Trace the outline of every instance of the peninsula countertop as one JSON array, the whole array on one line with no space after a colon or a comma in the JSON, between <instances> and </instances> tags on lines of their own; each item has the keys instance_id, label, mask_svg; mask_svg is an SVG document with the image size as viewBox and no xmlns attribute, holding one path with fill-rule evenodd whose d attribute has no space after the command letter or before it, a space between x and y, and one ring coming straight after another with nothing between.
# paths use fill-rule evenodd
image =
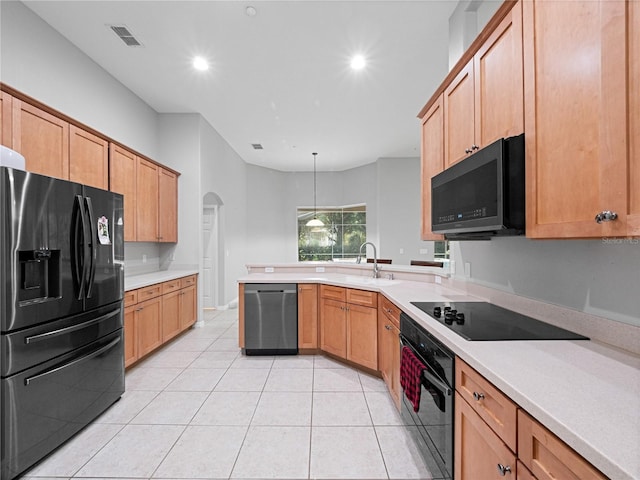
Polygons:
<instances>
[{"instance_id":1,"label":"peninsula countertop","mask_svg":"<svg viewBox=\"0 0 640 480\"><path fill-rule=\"evenodd\" d=\"M375 291L383 294L519 405L605 474L615 480L640 479L640 358L636 356L594 341L467 341L411 304L412 301L481 301L485 299L471 296L435 283L384 279L332 273L255 273L240 278L238 283L318 283Z\"/></svg>"}]
</instances>

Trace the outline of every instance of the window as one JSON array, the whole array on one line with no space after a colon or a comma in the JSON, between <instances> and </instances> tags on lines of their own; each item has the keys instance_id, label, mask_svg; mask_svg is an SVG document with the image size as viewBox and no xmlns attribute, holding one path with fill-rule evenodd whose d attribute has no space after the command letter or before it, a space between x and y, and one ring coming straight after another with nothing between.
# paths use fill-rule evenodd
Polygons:
<instances>
[{"instance_id":1,"label":"window","mask_svg":"<svg viewBox=\"0 0 640 480\"><path fill-rule=\"evenodd\" d=\"M446 241L434 241L434 260L441 259L449 259L449 242L445 240Z\"/></svg>"},{"instance_id":2,"label":"window","mask_svg":"<svg viewBox=\"0 0 640 480\"><path fill-rule=\"evenodd\" d=\"M314 217L314 208L298 208L297 212L298 234L298 261L327 261L349 259L354 259L358 256L360 247L366 240L366 204L346 207L318 207L316 217L324 223L324 227L309 227L305 224Z\"/></svg>"}]
</instances>

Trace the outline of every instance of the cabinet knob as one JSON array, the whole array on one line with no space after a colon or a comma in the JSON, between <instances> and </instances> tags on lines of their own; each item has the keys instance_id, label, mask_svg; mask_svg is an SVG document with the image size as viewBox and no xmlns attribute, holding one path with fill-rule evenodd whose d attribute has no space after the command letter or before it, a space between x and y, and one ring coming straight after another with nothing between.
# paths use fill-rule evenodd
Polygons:
<instances>
[{"instance_id":1,"label":"cabinet knob","mask_svg":"<svg viewBox=\"0 0 640 480\"><path fill-rule=\"evenodd\" d=\"M389 325L385 325L385 329L387 330L391 330L391 326Z\"/></svg>"},{"instance_id":2,"label":"cabinet knob","mask_svg":"<svg viewBox=\"0 0 640 480\"><path fill-rule=\"evenodd\" d=\"M507 466L500 464L498 464L497 467L500 476L505 476L507 472L508 473L511 473L511 467L507 465Z\"/></svg>"},{"instance_id":3,"label":"cabinet knob","mask_svg":"<svg viewBox=\"0 0 640 480\"><path fill-rule=\"evenodd\" d=\"M474 151L479 149L479 146L474 144L473 146L472 144L471 150Z\"/></svg>"},{"instance_id":4,"label":"cabinet knob","mask_svg":"<svg viewBox=\"0 0 640 480\"><path fill-rule=\"evenodd\" d=\"M613 221L617 219L618 217L617 213L610 211L606 210L608 211L603 211L599 213L595 216L595 221L599 224L604 222Z\"/></svg>"},{"instance_id":5,"label":"cabinet knob","mask_svg":"<svg viewBox=\"0 0 640 480\"><path fill-rule=\"evenodd\" d=\"M465 153L468 154L472 152L472 150L470 149L465 149Z\"/></svg>"},{"instance_id":6,"label":"cabinet knob","mask_svg":"<svg viewBox=\"0 0 640 480\"><path fill-rule=\"evenodd\" d=\"M475 392L474 390L473 395L473 396L476 401L480 401L480 400L485 398L485 396L483 393Z\"/></svg>"}]
</instances>

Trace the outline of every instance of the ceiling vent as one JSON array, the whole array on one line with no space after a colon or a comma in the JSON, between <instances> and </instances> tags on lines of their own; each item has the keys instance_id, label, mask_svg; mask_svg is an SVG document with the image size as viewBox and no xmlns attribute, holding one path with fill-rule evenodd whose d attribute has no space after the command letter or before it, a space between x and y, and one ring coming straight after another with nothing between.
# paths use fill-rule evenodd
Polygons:
<instances>
[{"instance_id":1,"label":"ceiling vent","mask_svg":"<svg viewBox=\"0 0 640 480\"><path fill-rule=\"evenodd\" d=\"M109 25L109 27L127 46L132 47L138 47L142 45L133 35L126 26L120 25Z\"/></svg>"},{"instance_id":2,"label":"ceiling vent","mask_svg":"<svg viewBox=\"0 0 640 480\"><path fill-rule=\"evenodd\" d=\"M254 144L251 144L254 150L263 150L263 146L261 144L257 143L252 143Z\"/></svg>"}]
</instances>

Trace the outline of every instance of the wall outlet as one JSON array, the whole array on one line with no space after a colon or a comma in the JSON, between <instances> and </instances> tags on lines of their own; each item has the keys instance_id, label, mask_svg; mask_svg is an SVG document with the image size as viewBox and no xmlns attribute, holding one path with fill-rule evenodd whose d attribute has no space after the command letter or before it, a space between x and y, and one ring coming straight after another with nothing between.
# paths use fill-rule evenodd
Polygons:
<instances>
[{"instance_id":1,"label":"wall outlet","mask_svg":"<svg viewBox=\"0 0 640 480\"><path fill-rule=\"evenodd\" d=\"M442 282L442 280L440 276L436 275L435 278L435 283L437 284L441 284Z\"/></svg>"},{"instance_id":2,"label":"wall outlet","mask_svg":"<svg viewBox=\"0 0 640 480\"><path fill-rule=\"evenodd\" d=\"M274 267L265 267L265 273L274 273Z\"/></svg>"},{"instance_id":3,"label":"wall outlet","mask_svg":"<svg viewBox=\"0 0 640 480\"><path fill-rule=\"evenodd\" d=\"M464 267L464 273L466 277L471 277L471 263L469 262L465 262Z\"/></svg>"},{"instance_id":4,"label":"wall outlet","mask_svg":"<svg viewBox=\"0 0 640 480\"><path fill-rule=\"evenodd\" d=\"M426 248L420 248L419 251L420 254L424 255L428 254L428 249Z\"/></svg>"},{"instance_id":5,"label":"wall outlet","mask_svg":"<svg viewBox=\"0 0 640 480\"><path fill-rule=\"evenodd\" d=\"M172 253L170 257L171 262L172 261L175 261L176 257L175 253Z\"/></svg>"},{"instance_id":6,"label":"wall outlet","mask_svg":"<svg viewBox=\"0 0 640 480\"><path fill-rule=\"evenodd\" d=\"M449 273L455 275L456 271L456 265L455 261L451 260L449 263Z\"/></svg>"},{"instance_id":7,"label":"wall outlet","mask_svg":"<svg viewBox=\"0 0 640 480\"><path fill-rule=\"evenodd\" d=\"M324 273L325 271L325 267L316 267L315 269L316 273Z\"/></svg>"},{"instance_id":8,"label":"wall outlet","mask_svg":"<svg viewBox=\"0 0 640 480\"><path fill-rule=\"evenodd\" d=\"M404 254L404 248L400 248L399 250L399 254Z\"/></svg>"},{"instance_id":9,"label":"wall outlet","mask_svg":"<svg viewBox=\"0 0 640 480\"><path fill-rule=\"evenodd\" d=\"M148 255L144 254L142 256L142 263L147 263L147 256Z\"/></svg>"}]
</instances>

